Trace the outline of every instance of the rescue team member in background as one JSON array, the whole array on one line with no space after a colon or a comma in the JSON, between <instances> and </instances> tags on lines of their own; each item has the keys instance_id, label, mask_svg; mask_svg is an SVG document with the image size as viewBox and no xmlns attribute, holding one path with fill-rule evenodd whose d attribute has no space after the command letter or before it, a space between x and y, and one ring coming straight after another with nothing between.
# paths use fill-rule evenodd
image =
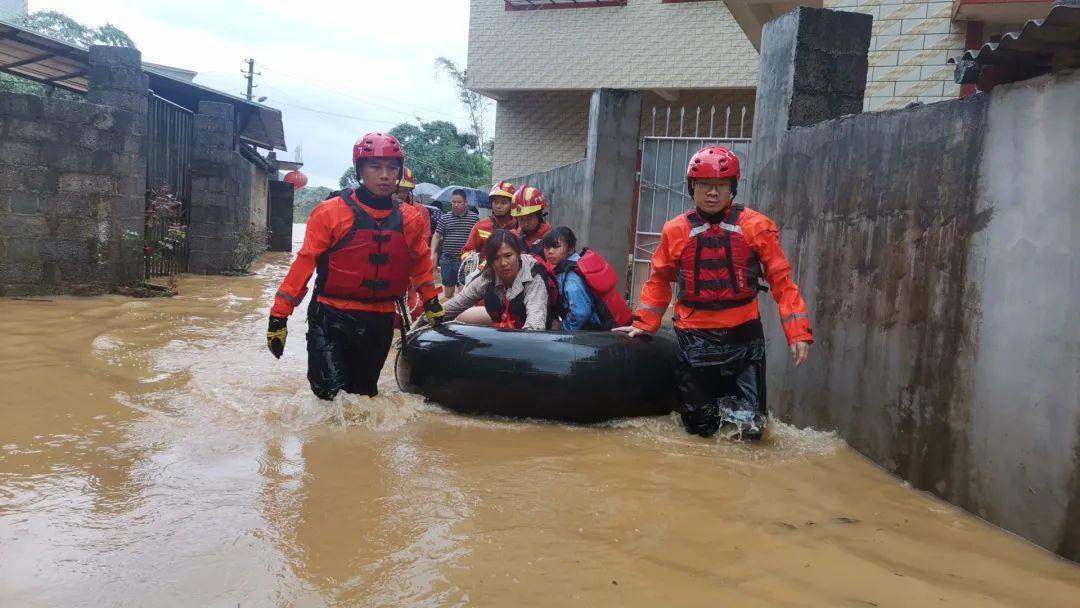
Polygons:
<instances>
[{"instance_id":1,"label":"rescue team member in background","mask_svg":"<svg viewBox=\"0 0 1080 608\"><path fill-rule=\"evenodd\" d=\"M398 190L393 196L393 200L398 203L404 205L410 205L416 208L419 212L424 221L425 229L429 243L434 233L434 227L431 221L431 215L427 206L422 204L419 200L412 195L416 184L415 177L411 169L404 167L402 177L398 183Z\"/></svg>"},{"instance_id":2,"label":"rescue team member in background","mask_svg":"<svg viewBox=\"0 0 1080 608\"><path fill-rule=\"evenodd\" d=\"M473 227L479 220L478 214L468 208L466 194L463 189L455 189L451 194L452 212L441 216L431 246L432 261L438 260L444 290L447 298L453 298L458 282L458 272L461 260L461 252Z\"/></svg>"},{"instance_id":3,"label":"rescue team member in background","mask_svg":"<svg viewBox=\"0 0 1080 608\"><path fill-rule=\"evenodd\" d=\"M780 311L782 324L796 367L806 362L813 339L806 305L792 277L792 268L780 245L778 227L767 216L733 203L741 168L737 156L724 147L706 147L693 156L687 169L687 187L697 207L669 221L663 226L660 243L652 259L652 272L642 291L641 304L632 326L615 328L632 336L657 331L671 299L671 282L680 284L674 323L680 347L676 373L682 408L681 416L687 431L707 438L723 427L751 440L761 438L767 418L765 395L765 342L756 298L762 267Z\"/></svg>"},{"instance_id":4,"label":"rescue team member in background","mask_svg":"<svg viewBox=\"0 0 1080 608\"><path fill-rule=\"evenodd\" d=\"M478 221L473 227L468 240L462 250L463 255L472 252L482 253L487 240L495 229L514 230L517 226L517 220L510 213L511 205L515 190L514 185L508 181L502 181L495 185L489 193L489 202L492 212L491 216Z\"/></svg>"},{"instance_id":5,"label":"rescue team member in background","mask_svg":"<svg viewBox=\"0 0 1080 608\"><path fill-rule=\"evenodd\" d=\"M569 331L588 330L607 330L630 323L633 316L627 304L617 289L618 277L614 270L601 255L585 247L580 255L576 251L576 236L570 228L561 226L551 230L541 241L546 263L554 274L558 293L555 312L563 330Z\"/></svg>"},{"instance_id":6,"label":"rescue team member in background","mask_svg":"<svg viewBox=\"0 0 1080 608\"><path fill-rule=\"evenodd\" d=\"M540 190L529 186L525 186L515 192L512 202L511 215L518 221L518 227L515 232L522 240L522 251L531 254L542 257L544 253L539 243L551 229L551 225L546 222L545 218L548 206L548 202Z\"/></svg>"},{"instance_id":7,"label":"rescue team member in background","mask_svg":"<svg viewBox=\"0 0 1080 608\"><path fill-rule=\"evenodd\" d=\"M431 224L431 216L427 207L411 195L415 187L415 178L411 169L403 167L402 176L398 183L398 190L392 197L396 204L414 207L418 211L424 222L424 231L430 244L434 230ZM422 314L424 303L420 295L414 288L409 288L405 300L410 319L414 320Z\"/></svg>"},{"instance_id":8,"label":"rescue team member in background","mask_svg":"<svg viewBox=\"0 0 1080 608\"><path fill-rule=\"evenodd\" d=\"M433 270L421 212L411 205L395 205L391 198L398 187L404 160L401 146L394 137L376 132L364 136L353 148L353 162L361 185L320 203L310 214L302 247L275 296L270 315L267 343L272 354L279 359L285 347L287 318L304 298L309 277L317 270L315 293L308 309L308 377L313 393L321 399L332 400L339 391L376 396L379 375L391 344L396 305L411 284L425 301L425 316L430 324L440 323L443 313L433 279Z\"/></svg>"},{"instance_id":9,"label":"rescue team member in background","mask_svg":"<svg viewBox=\"0 0 1080 608\"><path fill-rule=\"evenodd\" d=\"M486 243L484 253L486 268L475 278L462 288L456 296L444 302L447 320L455 319L464 323L510 329L543 330L548 327L551 290L546 271L534 257L520 252L520 239L509 231L496 229ZM479 301L483 301L483 306L473 306ZM418 319L417 325L422 324L426 319Z\"/></svg>"}]
</instances>

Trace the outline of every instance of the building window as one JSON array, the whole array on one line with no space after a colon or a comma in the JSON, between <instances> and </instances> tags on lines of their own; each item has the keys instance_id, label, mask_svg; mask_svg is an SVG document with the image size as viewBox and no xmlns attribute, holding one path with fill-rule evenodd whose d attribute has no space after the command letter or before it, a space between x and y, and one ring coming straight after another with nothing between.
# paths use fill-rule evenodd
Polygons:
<instances>
[{"instance_id":1,"label":"building window","mask_svg":"<svg viewBox=\"0 0 1080 608\"><path fill-rule=\"evenodd\" d=\"M564 9L610 7L626 6L628 0L504 0L504 7L506 11L519 11L553 9Z\"/></svg>"}]
</instances>

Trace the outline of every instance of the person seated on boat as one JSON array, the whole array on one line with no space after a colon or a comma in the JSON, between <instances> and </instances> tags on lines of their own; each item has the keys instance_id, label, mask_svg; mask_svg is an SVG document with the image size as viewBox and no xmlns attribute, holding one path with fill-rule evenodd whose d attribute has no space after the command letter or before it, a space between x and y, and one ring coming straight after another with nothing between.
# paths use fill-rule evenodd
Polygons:
<instances>
[{"instance_id":1,"label":"person seated on boat","mask_svg":"<svg viewBox=\"0 0 1080 608\"><path fill-rule=\"evenodd\" d=\"M463 323L509 329L543 330L548 327L553 279L540 262L530 255L522 255L520 239L509 230L495 229L485 245L484 254L487 268L442 305L446 320L456 320ZM420 317L416 325L424 324L424 317ZM473 305L482 300L483 306Z\"/></svg>"},{"instance_id":2,"label":"person seated on boat","mask_svg":"<svg viewBox=\"0 0 1080 608\"><path fill-rule=\"evenodd\" d=\"M602 256L593 250L585 248L579 255L576 251L577 239L572 230L564 226L559 226L550 231L541 241L545 261L554 274L558 294L554 310L563 330L568 331L591 330L609 330L632 320L632 313L617 288L617 276L614 270Z\"/></svg>"}]
</instances>

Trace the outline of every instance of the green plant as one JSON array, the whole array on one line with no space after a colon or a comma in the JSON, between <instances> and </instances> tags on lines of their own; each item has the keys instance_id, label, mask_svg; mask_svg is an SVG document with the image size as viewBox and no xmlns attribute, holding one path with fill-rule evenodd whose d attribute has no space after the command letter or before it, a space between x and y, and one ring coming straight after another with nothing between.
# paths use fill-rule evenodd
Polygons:
<instances>
[{"instance_id":1,"label":"green plant","mask_svg":"<svg viewBox=\"0 0 1080 608\"><path fill-rule=\"evenodd\" d=\"M187 227L182 218L183 204L173 196L166 186L148 191L145 215L144 248L144 256L152 261L158 261L165 257L171 257L182 253L182 249L187 239Z\"/></svg>"},{"instance_id":2,"label":"green plant","mask_svg":"<svg viewBox=\"0 0 1080 608\"><path fill-rule=\"evenodd\" d=\"M239 233L236 247L233 253L233 266L236 271L249 272L252 264L266 251L270 230L253 226Z\"/></svg>"}]
</instances>

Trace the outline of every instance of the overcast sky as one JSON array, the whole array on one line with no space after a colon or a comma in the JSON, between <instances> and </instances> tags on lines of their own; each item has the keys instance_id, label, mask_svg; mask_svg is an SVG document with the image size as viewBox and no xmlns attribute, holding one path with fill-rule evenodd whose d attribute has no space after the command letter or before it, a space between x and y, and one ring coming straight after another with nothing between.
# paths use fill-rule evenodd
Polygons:
<instances>
[{"instance_id":1,"label":"overcast sky","mask_svg":"<svg viewBox=\"0 0 1080 608\"><path fill-rule=\"evenodd\" d=\"M468 0L259 0L195 0L173 1L97 0L29 0L30 11L57 10L91 26L109 22L128 33L142 52L144 60L198 71L197 83L242 96L245 85L241 72L246 57L255 57L258 72L256 96L267 95L266 104L281 109L289 152L278 155L289 160L300 145L310 185L336 186L339 175L351 164L351 145L365 132L390 130L397 122L448 119L467 129L467 115L448 76L435 74L434 59L446 55L464 67L467 52Z\"/></svg>"}]
</instances>

